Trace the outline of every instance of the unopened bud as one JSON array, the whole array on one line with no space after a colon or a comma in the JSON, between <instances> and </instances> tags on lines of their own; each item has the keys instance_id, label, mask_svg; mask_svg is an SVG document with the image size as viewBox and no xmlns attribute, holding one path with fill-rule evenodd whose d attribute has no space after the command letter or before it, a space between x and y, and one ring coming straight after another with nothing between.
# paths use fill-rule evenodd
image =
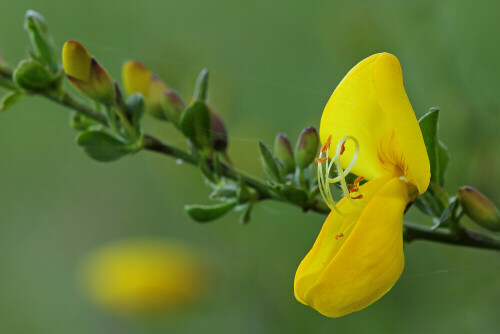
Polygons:
<instances>
[{"instance_id":1,"label":"unopened bud","mask_svg":"<svg viewBox=\"0 0 500 334\"><path fill-rule=\"evenodd\" d=\"M461 205L465 213L475 222L479 225L491 231L500 231L500 213L494 204L484 195L476 189L468 186L464 186L458 190L458 197Z\"/></svg>"},{"instance_id":2,"label":"unopened bud","mask_svg":"<svg viewBox=\"0 0 500 334\"><path fill-rule=\"evenodd\" d=\"M290 141L286 135L280 132L275 138L274 147L274 152L276 156L279 160L283 162L287 174L295 172L295 162L293 150Z\"/></svg>"},{"instance_id":3,"label":"unopened bud","mask_svg":"<svg viewBox=\"0 0 500 334\"><path fill-rule=\"evenodd\" d=\"M163 111L170 121L171 120L175 125L179 126L179 122L183 111L186 107L185 103L177 92L172 90L168 90L163 92L163 98L162 103Z\"/></svg>"},{"instance_id":4,"label":"unopened bud","mask_svg":"<svg viewBox=\"0 0 500 334\"><path fill-rule=\"evenodd\" d=\"M109 105L113 104L115 100L115 89L113 81L106 71L89 53L82 44L76 41L67 41L63 47L62 59L64 70L68 79L72 85L84 94L93 99L104 104Z\"/></svg>"},{"instance_id":5,"label":"unopened bud","mask_svg":"<svg viewBox=\"0 0 500 334\"><path fill-rule=\"evenodd\" d=\"M156 117L165 119L169 117L163 111L162 101L165 91L169 90L169 87L159 78L151 72L151 71L138 61L129 61L124 64L122 70L122 78L125 90L129 96L135 93L142 94L146 103L146 112L147 112Z\"/></svg>"},{"instance_id":6,"label":"unopened bud","mask_svg":"<svg viewBox=\"0 0 500 334\"><path fill-rule=\"evenodd\" d=\"M28 32L35 56L39 60L44 64L48 66L51 72L55 74L59 70L58 65L55 46L53 41L47 30L47 25L42 15L37 12L32 10L27 10L25 17L25 30Z\"/></svg>"},{"instance_id":7,"label":"unopened bud","mask_svg":"<svg viewBox=\"0 0 500 334\"><path fill-rule=\"evenodd\" d=\"M303 169L310 165L314 160L317 154L319 143L319 139L318 134L315 128L311 126L309 126L302 131L297 142L295 150L295 161L298 168Z\"/></svg>"},{"instance_id":8,"label":"unopened bud","mask_svg":"<svg viewBox=\"0 0 500 334\"><path fill-rule=\"evenodd\" d=\"M209 108L210 110L211 126L212 142L212 146L215 151L224 152L228 145L228 137L226 128L224 122L220 116L213 108Z\"/></svg>"}]
</instances>

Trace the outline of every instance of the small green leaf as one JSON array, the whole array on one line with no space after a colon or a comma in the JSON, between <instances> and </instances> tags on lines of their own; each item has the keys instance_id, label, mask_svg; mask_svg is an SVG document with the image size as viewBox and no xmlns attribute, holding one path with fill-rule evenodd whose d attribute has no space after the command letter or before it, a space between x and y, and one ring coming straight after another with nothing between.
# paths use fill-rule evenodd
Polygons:
<instances>
[{"instance_id":1,"label":"small green leaf","mask_svg":"<svg viewBox=\"0 0 500 334\"><path fill-rule=\"evenodd\" d=\"M455 219L457 210L459 207L459 202L457 198L458 197L454 197L450 199L450 204L444 209L442 214L438 222L431 229L435 229L441 226L448 224L450 219Z\"/></svg>"},{"instance_id":2,"label":"small green leaf","mask_svg":"<svg viewBox=\"0 0 500 334\"><path fill-rule=\"evenodd\" d=\"M308 193L304 190L300 188L293 186L284 185L284 186L280 185L276 187L276 189L281 196L288 201L300 205L298 206L303 206L307 204L309 198Z\"/></svg>"},{"instance_id":3,"label":"small green leaf","mask_svg":"<svg viewBox=\"0 0 500 334\"><path fill-rule=\"evenodd\" d=\"M13 78L16 83L21 87L30 90L37 90L42 89L47 87L54 82L54 77L48 69L44 65L37 61L33 60L22 60L18 65L13 74Z\"/></svg>"},{"instance_id":4,"label":"small green leaf","mask_svg":"<svg viewBox=\"0 0 500 334\"><path fill-rule=\"evenodd\" d=\"M200 101L196 101L195 103L184 111L181 117L180 122L181 129L184 134L193 144L196 148L202 151L211 147L211 136L210 123L211 125L210 111L204 102Z\"/></svg>"},{"instance_id":5,"label":"small green leaf","mask_svg":"<svg viewBox=\"0 0 500 334\"><path fill-rule=\"evenodd\" d=\"M128 145L109 134L101 130L90 130L81 133L78 135L77 140L78 145L82 147L89 156L94 159L101 162L107 162L117 160L133 151Z\"/></svg>"},{"instance_id":6,"label":"small green leaf","mask_svg":"<svg viewBox=\"0 0 500 334\"><path fill-rule=\"evenodd\" d=\"M282 178L280 168L277 161L266 144L259 140L259 147L261 155L263 167L266 173L270 180L276 183L282 183Z\"/></svg>"},{"instance_id":7,"label":"small green leaf","mask_svg":"<svg viewBox=\"0 0 500 334\"><path fill-rule=\"evenodd\" d=\"M193 219L199 222L207 222L213 220L222 216L234 208L238 204L235 202L229 202L225 203L221 203L212 205L187 205L183 208L189 216Z\"/></svg>"},{"instance_id":8,"label":"small green leaf","mask_svg":"<svg viewBox=\"0 0 500 334\"><path fill-rule=\"evenodd\" d=\"M92 126L94 126L98 124L100 124L95 121L79 113L75 112L73 112L70 119L70 126L77 130L81 131L85 131L86 130Z\"/></svg>"},{"instance_id":9,"label":"small green leaf","mask_svg":"<svg viewBox=\"0 0 500 334\"><path fill-rule=\"evenodd\" d=\"M213 184L217 184L217 179L215 176L214 172L203 159L200 162L200 169L202 173L206 180Z\"/></svg>"},{"instance_id":10,"label":"small green leaf","mask_svg":"<svg viewBox=\"0 0 500 334\"><path fill-rule=\"evenodd\" d=\"M145 106L144 99L140 93L135 93L127 100L126 106L127 116L131 123L134 128L139 131L140 129L140 123L142 118L144 114Z\"/></svg>"},{"instance_id":11,"label":"small green leaf","mask_svg":"<svg viewBox=\"0 0 500 334\"><path fill-rule=\"evenodd\" d=\"M244 225L249 223L251 218L251 212L253 208L253 203L250 202L245 208L243 212L240 217L239 222L240 224Z\"/></svg>"},{"instance_id":12,"label":"small green leaf","mask_svg":"<svg viewBox=\"0 0 500 334\"><path fill-rule=\"evenodd\" d=\"M0 111L4 111L26 96L25 92L19 91L11 91L9 92L3 96L0 102Z\"/></svg>"},{"instance_id":13,"label":"small green leaf","mask_svg":"<svg viewBox=\"0 0 500 334\"><path fill-rule=\"evenodd\" d=\"M421 129L428 156L431 169L431 180L442 186L444 182L444 174L449 158L449 154L445 145L439 141L437 131L438 133L438 119L440 108L434 107L418 121Z\"/></svg>"},{"instance_id":14,"label":"small green leaf","mask_svg":"<svg viewBox=\"0 0 500 334\"><path fill-rule=\"evenodd\" d=\"M208 86L208 75L209 73L207 69L203 69L200 73L197 79L194 92L194 97L196 100L205 101L207 96Z\"/></svg>"}]
</instances>

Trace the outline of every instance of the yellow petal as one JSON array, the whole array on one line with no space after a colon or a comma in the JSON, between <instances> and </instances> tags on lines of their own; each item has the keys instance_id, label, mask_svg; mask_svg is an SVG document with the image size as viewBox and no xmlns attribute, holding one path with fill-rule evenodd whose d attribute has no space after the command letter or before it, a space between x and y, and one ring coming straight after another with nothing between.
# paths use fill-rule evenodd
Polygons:
<instances>
[{"instance_id":1,"label":"yellow petal","mask_svg":"<svg viewBox=\"0 0 500 334\"><path fill-rule=\"evenodd\" d=\"M129 61L123 64L122 71L122 78L125 90L129 96L135 93L141 93L145 99L148 97L152 76L152 74L145 66L140 63L136 61Z\"/></svg>"},{"instance_id":2,"label":"yellow petal","mask_svg":"<svg viewBox=\"0 0 500 334\"><path fill-rule=\"evenodd\" d=\"M321 119L320 136L324 143L331 134L333 143L338 142L343 136L350 135L356 137L360 145L360 152L357 162L352 171L354 174L361 175L368 179L373 179L385 176L405 176L409 182L416 185L420 193L426 192L430 177L430 167L422 135L418 123L403 86L402 74L399 62L395 56L385 53L381 53L369 57L362 61L353 68L340 83L332 95L325 108ZM348 142L342 160L344 166L348 165L354 153L354 146Z\"/></svg>"},{"instance_id":3,"label":"yellow petal","mask_svg":"<svg viewBox=\"0 0 500 334\"><path fill-rule=\"evenodd\" d=\"M365 308L383 296L395 283L402 273L404 261L402 231L404 210L409 201L407 183L397 178L382 178L371 181L360 187L364 202L357 209L349 208L350 204L344 200L340 201L339 207L346 217L344 218L333 211L326 221L312 249L299 266L295 279L295 294L298 300L329 317L338 317ZM354 220L356 220L355 226L336 241L336 236Z\"/></svg>"},{"instance_id":4,"label":"yellow petal","mask_svg":"<svg viewBox=\"0 0 500 334\"><path fill-rule=\"evenodd\" d=\"M76 41L68 41L63 45L62 57L62 61L64 70L66 74L74 78L84 81L88 81L90 77L91 73L91 69L92 57L82 44Z\"/></svg>"}]
</instances>

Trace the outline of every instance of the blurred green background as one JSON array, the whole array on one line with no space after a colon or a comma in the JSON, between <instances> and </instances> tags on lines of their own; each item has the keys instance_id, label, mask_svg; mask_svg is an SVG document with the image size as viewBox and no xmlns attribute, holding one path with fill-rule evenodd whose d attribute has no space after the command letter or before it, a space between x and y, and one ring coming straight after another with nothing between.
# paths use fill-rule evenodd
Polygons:
<instances>
[{"instance_id":1,"label":"blurred green background","mask_svg":"<svg viewBox=\"0 0 500 334\"><path fill-rule=\"evenodd\" d=\"M24 100L0 116L0 332L5 333L357 333L499 333L500 257L498 253L420 242L406 246L406 269L401 279L387 295L367 309L339 319L329 319L294 300L293 280L296 268L313 243L325 217L276 203L262 203L256 208L251 224L241 227L234 212L211 224L199 225L184 215L182 208L184 204L207 203L208 190L195 168L177 165L174 160L144 152L107 165L90 160L74 143L75 131L68 126L68 110L38 97ZM229 151L236 165L254 175L261 175L256 139L271 143L277 131L286 132L295 141L301 129L308 125L318 126L322 109L334 88L355 62L381 50L396 54L402 64L406 89L418 118L435 104L442 108L440 134L452 153L446 188L451 193L464 184L474 185L499 204L500 169L499 110L500 39L498 17L500 2L496 1L250 1L144 1L90 0L80 1L0 1L0 45L6 61L14 65L25 56L28 40L22 26L25 10L34 9L43 14L59 47L68 39L78 39L118 80L122 61L133 58L140 60L188 98L198 71L205 66L211 70L210 99L227 123L231 137ZM114 316L97 308L86 299L74 281L78 262L92 249L121 238L134 236L163 236L189 242L203 252L210 267L210 289L199 303L156 319L135 319ZM183 145L170 125L147 120L146 129L172 143ZM430 224L428 219L413 211L407 219Z\"/></svg>"}]
</instances>

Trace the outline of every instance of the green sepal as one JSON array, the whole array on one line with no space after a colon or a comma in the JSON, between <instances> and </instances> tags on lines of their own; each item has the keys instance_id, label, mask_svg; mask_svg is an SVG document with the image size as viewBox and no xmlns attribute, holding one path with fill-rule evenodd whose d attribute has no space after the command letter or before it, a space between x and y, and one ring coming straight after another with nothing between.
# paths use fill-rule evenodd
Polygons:
<instances>
[{"instance_id":1,"label":"green sepal","mask_svg":"<svg viewBox=\"0 0 500 334\"><path fill-rule=\"evenodd\" d=\"M194 96L195 100L204 101L205 101L207 96L208 90L208 77L209 73L207 69L203 69L198 76L195 87L194 92Z\"/></svg>"},{"instance_id":2,"label":"green sepal","mask_svg":"<svg viewBox=\"0 0 500 334\"><path fill-rule=\"evenodd\" d=\"M194 146L201 151L209 150L211 145L211 134L210 125L211 121L210 116L210 111L204 102L200 101L197 101L185 110L182 114L180 121L181 130L188 139L190 139Z\"/></svg>"},{"instance_id":3,"label":"green sepal","mask_svg":"<svg viewBox=\"0 0 500 334\"><path fill-rule=\"evenodd\" d=\"M438 119L440 108L434 107L418 121L421 129L429 160L431 171L431 181L433 181L440 185L444 185L444 175L449 159L449 152L445 145L438 139Z\"/></svg>"},{"instance_id":4,"label":"green sepal","mask_svg":"<svg viewBox=\"0 0 500 334\"><path fill-rule=\"evenodd\" d=\"M231 202L222 203L210 205L186 205L184 208L185 211L190 217L198 222L207 222L213 220L222 216L233 209L237 204L235 200Z\"/></svg>"},{"instance_id":5,"label":"green sepal","mask_svg":"<svg viewBox=\"0 0 500 334\"><path fill-rule=\"evenodd\" d=\"M26 96L26 93L25 93L21 91L10 91L4 95L0 101L0 111L4 111Z\"/></svg>"},{"instance_id":6,"label":"green sepal","mask_svg":"<svg viewBox=\"0 0 500 334\"><path fill-rule=\"evenodd\" d=\"M52 74L44 65L39 62L35 60L22 60L18 65L14 71L13 78L17 85L23 88L30 90L39 90L44 89L48 87L53 83L55 78Z\"/></svg>"},{"instance_id":7,"label":"green sepal","mask_svg":"<svg viewBox=\"0 0 500 334\"><path fill-rule=\"evenodd\" d=\"M140 93L136 93L129 97L126 103L126 109L127 117L130 121L133 127L138 131L140 131L140 124L142 119L144 115L145 107L144 99Z\"/></svg>"},{"instance_id":8,"label":"green sepal","mask_svg":"<svg viewBox=\"0 0 500 334\"><path fill-rule=\"evenodd\" d=\"M133 148L122 141L111 135L103 130L89 130L78 134L77 141L78 145L82 147L89 156L95 160L102 162L108 162L117 160L126 155L134 151Z\"/></svg>"},{"instance_id":9,"label":"green sepal","mask_svg":"<svg viewBox=\"0 0 500 334\"><path fill-rule=\"evenodd\" d=\"M262 160L263 168L266 174L271 181L275 183L280 183L283 181L280 167L277 160L275 158L267 145L261 141L259 141L259 147L261 155Z\"/></svg>"},{"instance_id":10,"label":"green sepal","mask_svg":"<svg viewBox=\"0 0 500 334\"><path fill-rule=\"evenodd\" d=\"M29 35L32 47L35 52L33 56L36 59L47 65L52 73L57 73L58 71L57 51L53 41L47 30L47 26L45 20L42 15L37 12L32 10L27 10L25 17L25 22L24 26Z\"/></svg>"}]
</instances>

